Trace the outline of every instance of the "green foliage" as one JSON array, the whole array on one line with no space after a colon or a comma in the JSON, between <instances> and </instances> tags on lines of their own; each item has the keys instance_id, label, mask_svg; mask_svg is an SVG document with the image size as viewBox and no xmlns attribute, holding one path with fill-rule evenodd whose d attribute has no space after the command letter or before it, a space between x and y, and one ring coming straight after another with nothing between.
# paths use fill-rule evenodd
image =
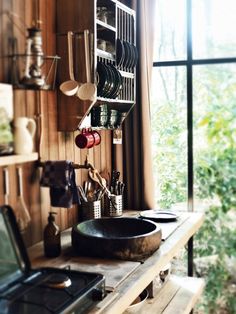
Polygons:
<instances>
[{"instance_id":1,"label":"green foliage","mask_svg":"<svg viewBox=\"0 0 236 314\"><path fill-rule=\"evenodd\" d=\"M216 196L219 200L221 205L222 210L226 212L236 207L236 147L231 147L223 150L215 151L206 154L197 164L195 170L196 174L197 192L197 196L201 198L201 199L208 198L214 199Z\"/></svg>"},{"instance_id":2,"label":"green foliage","mask_svg":"<svg viewBox=\"0 0 236 314\"><path fill-rule=\"evenodd\" d=\"M194 76L194 166L195 179L194 186L195 199L211 201L211 205L206 212L206 221L195 239L195 251L196 257L201 257L213 255L218 255L217 263L210 267L206 278L206 288L201 306L204 314L219 313L222 305L228 313L236 313L236 296L229 293L229 285L230 275L226 266L226 258L236 254L236 231L230 227L230 222L228 216L229 211L236 210L236 107L235 68L228 65L211 65L195 69ZM155 177L158 179L157 196L158 206L169 207L176 203L186 201L187 172L186 147L187 136L186 131L186 112L181 104L183 97L176 98L173 103L168 96L166 100L154 105L152 113L154 158ZM165 82L165 90L168 90L168 82Z\"/></svg>"},{"instance_id":3,"label":"green foliage","mask_svg":"<svg viewBox=\"0 0 236 314\"><path fill-rule=\"evenodd\" d=\"M227 257L236 256L236 230L231 227L231 222L227 213L223 212L221 207L210 207L206 212L206 218L204 223L195 238L195 257L201 257L215 255L218 257L215 264L209 266L208 272L206 278L206 285L202 302L200 307L204 309L204 313L219 313L223 309L229 313L235 313L236 303L236 296L229 293L229 283L231 278L229 270L227 266Z\"/></svg>"}]
</instances>

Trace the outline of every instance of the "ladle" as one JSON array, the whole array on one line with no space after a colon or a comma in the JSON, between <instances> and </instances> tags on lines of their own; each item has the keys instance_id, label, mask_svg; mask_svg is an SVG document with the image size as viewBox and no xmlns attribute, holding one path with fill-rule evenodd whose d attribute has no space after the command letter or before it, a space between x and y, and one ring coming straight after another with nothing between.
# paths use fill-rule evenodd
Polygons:
<instances>
[{"instance_id":1,"label":"ladle","mask_svg":"<svg viewBox=\"0 0 236 314\"><path fill-rule=\"evenodd\" d=\"M69 76L70 80L64 82L60 85L60 89L62 92L64 94L68 96L72 96L76 94L78 90L79 86L79 83L75 80L74 76L73 65L73 52L72 37L73 33L70 31L69 30L67 34L68 48L68 60L69 72Z\"/></svg>"},{"instance_id":2,"label":"ladle","mask_svg":"<svg viewBox=\"0 0 236 314\"><path fill-rule=\"evenodd\" d=\"M89 32L88 30L84 30L84 37L85 57L86 77L87 82L81 85L78 90L76 95L82 100L89 100L93 102L93 104L96 100L97 89L96 84L92 83L91 82L91 68L90 64L89 45L89 35L88 37Z\"/></svg>"}]
</instances>

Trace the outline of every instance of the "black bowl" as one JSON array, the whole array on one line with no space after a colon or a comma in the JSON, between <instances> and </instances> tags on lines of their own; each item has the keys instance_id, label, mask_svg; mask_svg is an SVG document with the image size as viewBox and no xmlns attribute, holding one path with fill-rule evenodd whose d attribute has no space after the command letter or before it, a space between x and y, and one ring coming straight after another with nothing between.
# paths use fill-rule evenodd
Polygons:
<instances>
[{"instance_id":1,"label":"black bowl","mask_svg":"<svg viewBox=\"0 0 236 314\"><path fill-rule=\"evenodd\" d=\"M161 243L161 229L157 224L151 221L128 217L123 217L119 218L103 218L88 220L77 225L72 228L72 245L76 253L83 256L90 256L108 258L115 258L127 260L140 260L154 253L159 247Z\"/></svg>"}]
</instances>

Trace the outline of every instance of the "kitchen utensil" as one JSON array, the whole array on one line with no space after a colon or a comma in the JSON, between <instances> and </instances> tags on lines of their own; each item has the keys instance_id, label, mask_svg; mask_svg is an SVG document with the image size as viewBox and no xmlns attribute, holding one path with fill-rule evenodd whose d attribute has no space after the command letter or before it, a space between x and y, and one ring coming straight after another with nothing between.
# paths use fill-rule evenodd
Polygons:
<instances>
[{"instance_id":1,"label":"kitchen utensil","mask_svg":"<svg viewBox=\"0 0 236 314\"><path fill-rule=\"evenodd\" d=\"M125 53L124 48L123 41L119 39L117 39L116 42L116 65L119 67L123 65L124 57L125 57Z\"/></svg>"},{"instance_id":2,"label":"kitchen utensil","mask_svg":"<svg viewBox=\"0 0 236 314\"><path fill-rule=\"evenodd\" d=\"M96 100L97 88L95 84L93 83L91 83L91 67L90 63L89 46L89 35L88 37L89 32L90 31L86 30L84 32L84 37L85 57L86 77L87 82L81 85L78 90L76 95L82 100L89 100L93 102L93 104Z\"/></svg>"},{"instance_id":3,"label":"kitchen utensil","mask_svg":"<svg viewBox=\"0 0 236 314\"><path fill-rule=\"evenodd\" d=\"M135 59L134 60L134 68L137 64L138 58L138 51L136 46L134 45L133 44L134 55Z\"/></svg>"},{"instance_id":4,"label":"kitchen utensil","mask_svg":"<svg viewBox=\"0 0 236 314\"><path fill-rule=\"evenodd\" d=\"M73 59L73 48L72 39L73 33L70 31L69 30L67 34L68 48L68 60L69 72L69 76L70 80L64 82L60 85L60 89L62 92L64 94L68 96L72 96L76 94L78 90L79 86L79 84L76 80L75 82L74 74Z\"/></svg>"},{"instance_id":5,"label":"kitchen utensil","mask_svg":"<svg viewBox=\"0 0 236 314\"><path fill-rule=\"evenodd\" d=\"M92 134L94 138L94 146L99 145L101 142L101 137L99 132L97 131L91 131Z\"/></svg>"},{"instance_id":6,"label":"kitchen utensil","mask_svg":"<svg viewBox=\"0 0 236 314\"><path fill-rule=\"evenodd\" d=\"M108 190L110 195L110 192L106 186L106 179L102 178L100 174L98 173L97 169L89 169L88 173L90 178L92 178L90 179L96 182L102 187L106 189Z\"/></svg>"},{"instance_id":7,"label":"kitchen utensil","mask_svg":"<svg viewBox=\"0 0 236 314\"><path fill-rule=\"evenodd\" d=\"M115 127L117 120L118 115L118 111L114 109L112 109L109 111L108 120L108 127L111 129L115 128Z\"/></svg>"},{"instance_id":8,"label":"kitchen utensil","mask_svg":"<svg viewBox=\"0 0 236 314\"><path fill-rule=\"evenodd\" d=\"M109 74L108 70L104 63L103 63L99 61L97 63L97 68L98 84L97 86L98 96L103 97L107 97L108 93L109 95L109 91L111 84L111 78Z\"/></svg>"},{"instance_id":9,"label":"kitchen utensil","mask_svg":"<svg viewBox=\"0 0 236 314\"><path fill-rule=\"evenodd\" d=\"M88 201L84 190L82 187L83 186L78 185L77 187L79 191L79 193L81 197L81 199L84 201L82 202L87 202Z\"/></svg>"},{"instance_id":10,"label":"kitchen utensil","mask_svg":"<svg viewBox=\"0 0 236 314\"><path fill-rule=\"evenodd\" d=\"M34 119L26 117L19 117L14 120L14 150L15 154L28 154L32 152L33 150L33 144L34 146L33 139L35 134L36 128L36 123Z\"/></svg>"},{"instance_id":11,"label":"kitchen utensil","mask_svg":"<svg viewBox=\"0 0 236 314\"><path fill-rule=\"evenodd\" d=\"M115 189L118 182L120 176L120 172L115 170L112 170L111 182L111 186L110 188L112 193L115 193Z\"/></svg>"},{"instance_id":12,"label":"kitchen utensil","mask_svg":"<svg viewBox=\"0 0 236 314\"><path fill-rule=\"evenodd\" d=\"M125 55L124 53L124 59L123 64L124 68L128 68L128 66L130 62L130 51L128 43L125 41L123 41Z\"/></svg>"},{"instance_id":13,"label":"kitchen utensil","mask_svg":"<svg viewBox=\"0 0 236 314\"><path fill-rule=\"evenodd\" d=\"M98 201L93 201L83 202L81 206L82 214L82 220L86 220L93 219L101 218L101 204L100 200L96 200Z\"/></svg>"},{"instance_id":14,"label":"kitchen utensil","mask_svg":"<svg viewBox=\"0 0 236 314\"><path fill-rule=\"evenodd\" d=\"M170 222L175 221L178 219L178 215L170 211L166 210L160 210L152 209L154 210L149 210L141 211L140 213L140 217L143 218L149 219L160 222Z\"/></svg>"},{"instance_id":15,"label":"kitchen utensil","mask_svg":"<svg viewBox=\"0 0 236 314\"><path fill-rule=\"evenodd\" d=\"M120 93L122 89L123 85L123 79L119 71L111 64L107 66L109 66L110 70L113 74L113 79L114 83L113 88L110 93L110 98L116 98Z\"/></svg>"},{"instance_id":16,"label":"kitchen utensil","mask_svg":"<svg viewBox=\"0 0 236 314\"><path fill-rule=\"evenodd\" d=\"M97 107L93 107L91 111L91 125L97 127L95 126L101 127L105 127L107 125L108 117L108 109L106 103L105 105L101 105Z\"/></svg>"},{"instance_id":17,"label":"kitchen utensil","mask_svg":"<svg viewBox=\"0 0 236 314\"><path fill-rule=\"evenodd\" d=\"M30 215L25 203L23 195L23 191L22 174L22 169L19 165L16 169L17 173L17 189L18 187L17 196L17 207L16 211L17 215L17 220L19 228L21 232L25 231L29 224L31 220Z\"/></svg>"},{"instance_id":18,"label":"kitchen utensil","mask_svg":"<svg viewBox=\"0 0 236 314\"><path fill-rule=\"evenodd\" d=\"M75 140L76 146L82 149L86 148L90 148L94 146L95 143L95 139L93 134L92 131L85 129L84 128L80 134L76 136Z\"/></svg>"},{"instance_id":19,"label":"kitchen utensil","mask_svg":"<svg viewBox=\"0 0 236 314\"><path fill-rule=\"evenodd\" d=\"M107 201L105 213L106 216L111 217L117 217L122 216L123 212L123 199L122 195L111 195L109 199Z\"/></svg>"},{"instance_id":20,"label":"kitchen utensil","mask_svg":"<svg viewBox=\"0 0 236 314\"><path fill-rule=\"evenodd\" d=\"M4 191L4 201L5 205L8 205L9 203L9 173L7 168L3 168L3 181L4 187L3 185Z\"/></svg>"}]
</instances>

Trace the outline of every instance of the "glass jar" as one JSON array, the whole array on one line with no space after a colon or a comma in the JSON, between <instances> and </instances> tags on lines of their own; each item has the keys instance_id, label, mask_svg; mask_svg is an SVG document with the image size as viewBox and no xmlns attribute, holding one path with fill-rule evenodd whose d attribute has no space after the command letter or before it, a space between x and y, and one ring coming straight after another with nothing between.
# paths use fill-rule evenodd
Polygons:
<instances>
[{"instance_id":1,"label":"glass jar","mask_svg":"<svg viewBox=\"0 0 236 314\"><path fill-rule=\"evenodd\" d=\"M106 7L97 7L97 19L105 23L109 22L108 21L108 12Z\"/></svg>"},{"instance_id":2,"label":"glass jar","mask_svg":"<svg viewBox=\"0 0 236 314\"><path fill-rule=\"evenodd\" d=\"M114 129L116 125L118 115L118 111L113 109L112 108L109 112L108 125L109 128Z\"/></svg>"}]
</instances>

